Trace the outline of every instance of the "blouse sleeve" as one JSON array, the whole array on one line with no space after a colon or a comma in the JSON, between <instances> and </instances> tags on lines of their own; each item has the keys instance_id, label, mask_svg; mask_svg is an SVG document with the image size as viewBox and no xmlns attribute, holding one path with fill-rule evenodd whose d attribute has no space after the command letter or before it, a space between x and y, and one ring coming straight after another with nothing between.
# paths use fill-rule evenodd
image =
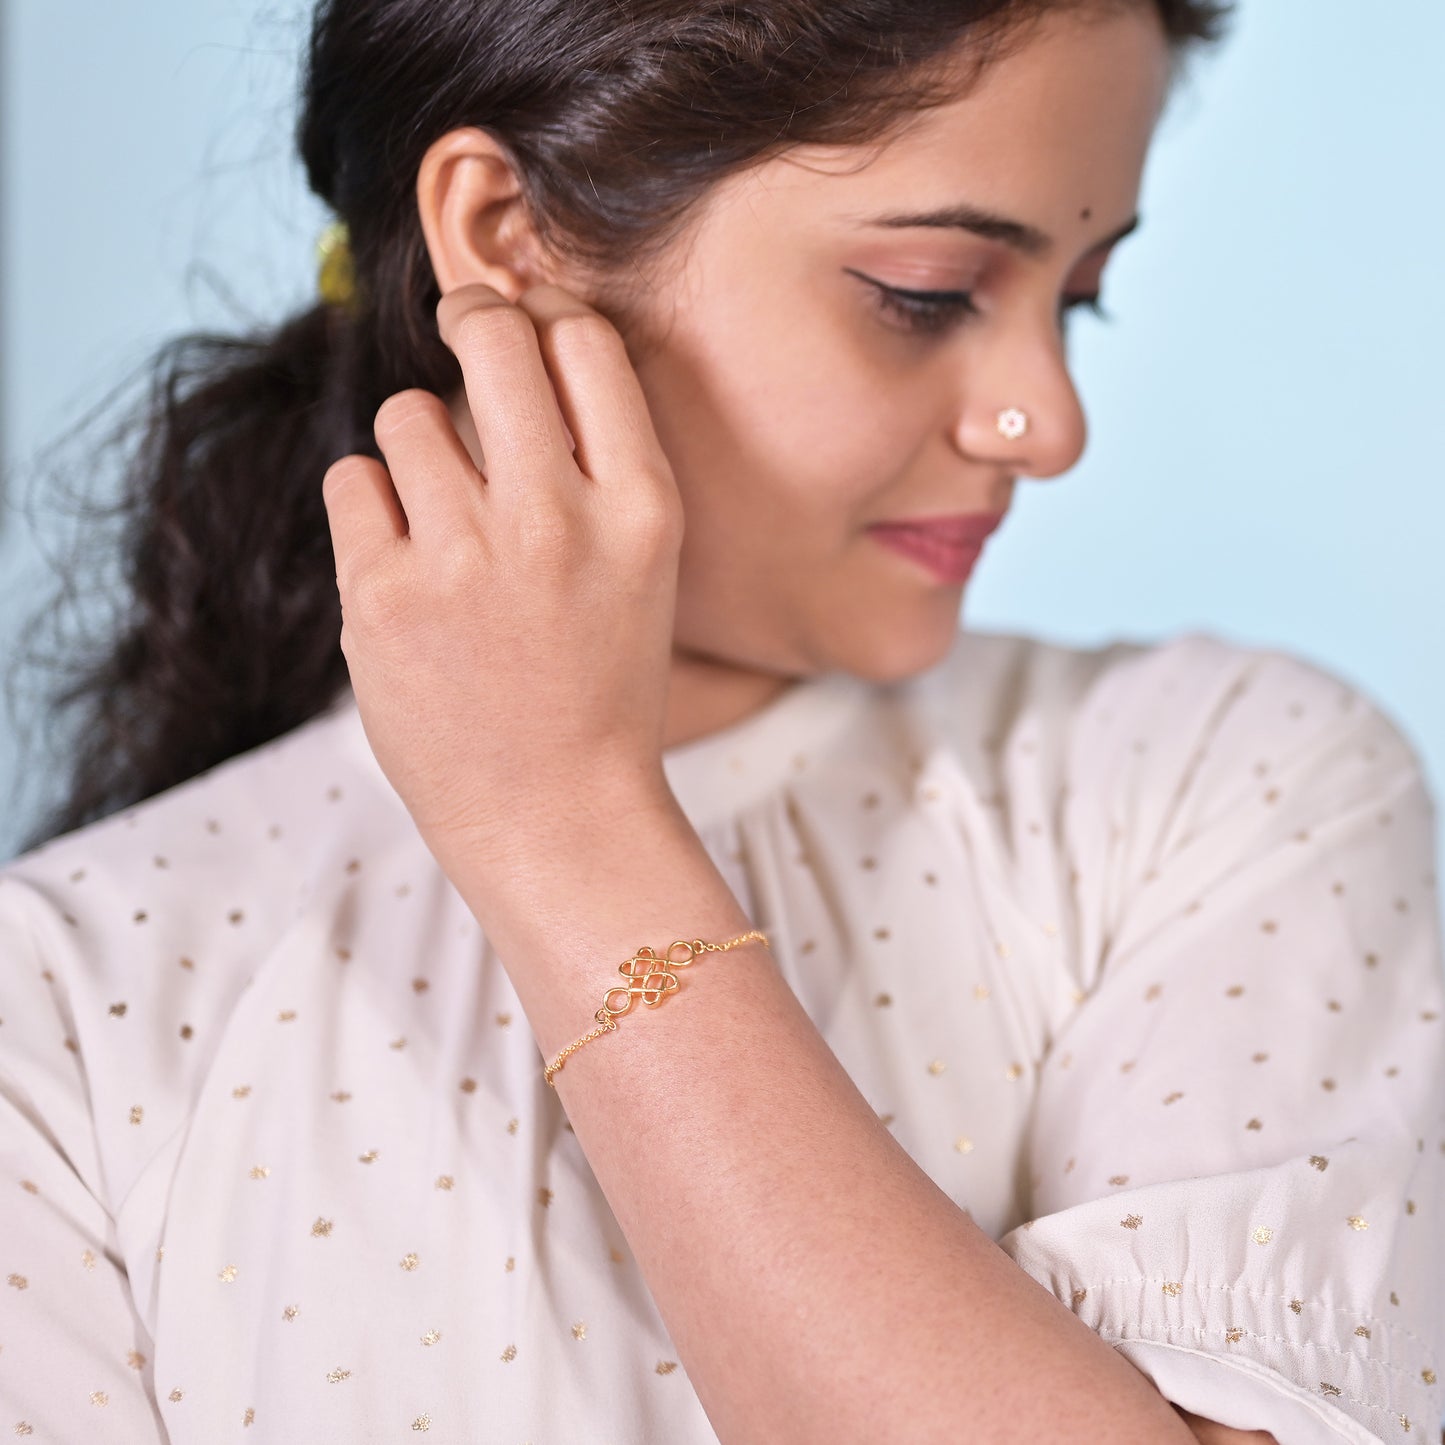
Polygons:
<instances>
[{"instance_id":1,"label":"blouse sleeve","mask_svg":"<svg viewBox=\"0 0 1445 1445\"><path fill-rule=\"evenodd\" d=\"M1445 987L1435 865L1435 808L1418 759L1391 718L1338 678L1302 659L1195 634L1105 675L1089 695L1069 743L1064 834L1072 854L1080 933L1078 1001L1048 1049L1027 1148L1034 1217L1002 1238L1000 1246L1182 1407L1231 1427L1270 1431L1282 1445L1434 1440L1445 1404L1439 1378L1445 1346Z\"/></svg>"},{"instance_id":2,"label":"blouse sleeve","mask_svg":"<svg viewBox=\"0 0 1445 1445\"><path fill-rule=\"evenodd\" d=\"M0 874L0 1276L0 1433L51 1441L110 1440L136 1445L167 1440L151 1389L150 1344L134 1307L105 1194L80 1046L56 973L47 966L26 919L29 889Z\"/></svg>"}]
</instances>

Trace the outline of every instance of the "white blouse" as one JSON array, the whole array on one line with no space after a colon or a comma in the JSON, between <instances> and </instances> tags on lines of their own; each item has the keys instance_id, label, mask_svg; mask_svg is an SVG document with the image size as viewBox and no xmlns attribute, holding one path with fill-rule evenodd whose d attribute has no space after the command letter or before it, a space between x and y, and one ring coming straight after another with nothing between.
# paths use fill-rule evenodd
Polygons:
<instances>
[{"instance_id":1,"label":"white blouse","mask_svg":"<svg viewBox=\"0 0 1445 1445\"><path fill-rule=\"evenodd\" d=\"M1390 716L1332 673L1294 656L1196 633L1089 649L967 630L938 668L891 687L836 674L794 685L754 716L664 755L677 797L831 1049L913 1158L1011 1257L1185 1409L1293 1445L1434 1439L1445 1405L1445 996L1431 798L1417 757ZM707 1445L715 1436L560 1103L506 973L377 768L349 693L330 711L274 742L0 869L0 1278L0 1431L48 1442L396 1442L420 1432L457 1445Z\"/></svg>"}]
</instances>

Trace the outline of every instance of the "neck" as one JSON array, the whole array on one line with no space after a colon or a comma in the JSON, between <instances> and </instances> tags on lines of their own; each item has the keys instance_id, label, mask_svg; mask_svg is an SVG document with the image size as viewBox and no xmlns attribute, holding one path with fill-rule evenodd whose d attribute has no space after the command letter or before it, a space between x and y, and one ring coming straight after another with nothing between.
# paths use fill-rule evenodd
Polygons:
<instances>
[{"instance_id":1,"label":"neck","mask_svg":"<svg viewBox=\"0 0 1445 1445\"><path fill-rule=\"evenodd\" d=\"M675 649L670 676L664 738L664 748L682 745L733 725L758 712L795 682L795 678L766 673Z\"/></svg>"}]
</instances>

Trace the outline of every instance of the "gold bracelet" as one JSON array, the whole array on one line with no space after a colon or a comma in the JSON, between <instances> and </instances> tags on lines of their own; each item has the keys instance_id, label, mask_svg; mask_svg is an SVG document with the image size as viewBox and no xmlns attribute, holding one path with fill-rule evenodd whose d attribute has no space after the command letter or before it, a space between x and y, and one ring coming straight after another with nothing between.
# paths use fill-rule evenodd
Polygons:
<instances>
[{"instance_id":1,"label":"gold bracelet","mask_svg":"<svg viewBox=\"0 0 1445 1445\"><path fill-rule=\"evenodd\" d=\"M635 998L640 997L648 1007L657 1007L665 997L679 987L680 979L670 970L691 964L699 953L710 951L727 951L749 941L769 941L761 930L754 929L723 943L707 943L700 939L674 941L661 958L647 945L618 966L618 970L628 981L627 985L610 988L594 1016L599 1026L561 1050L553 1062L544 1069L545 1080L555 1088L554 1076L563 1066L566 1057L586 1043L618 1027L616 1019L628 1012ZM624 998L620 1006L613 1007L610 1000L619 993ZM674 957L674 950L684 949L684 956ZM646 970L639 975L638 968Z\"/></svg>"}]
</instances>

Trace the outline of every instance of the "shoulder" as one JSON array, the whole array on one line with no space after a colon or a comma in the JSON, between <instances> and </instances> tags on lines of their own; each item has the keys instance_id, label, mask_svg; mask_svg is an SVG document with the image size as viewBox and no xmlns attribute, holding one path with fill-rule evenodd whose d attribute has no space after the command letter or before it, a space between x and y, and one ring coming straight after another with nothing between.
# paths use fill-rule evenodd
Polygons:
<instances>
[{"instance_id":1,"label":"shoulder","mask_svg":"<svg viewBox=\"0 0 1445 1445\"><path fill-rule=\"evenodd\" d=\"M179 969L198 975L202 968L221 987L242 987L250 969L316 893L345 884L347 862L379 842L408 836L406 812L375 765L348 693L334 707L277 740L232 759L155 797L51 841L0 867L0 949L10 956L34 956L76 1015L164 986Z\"/></svg>"}]
</instances>

